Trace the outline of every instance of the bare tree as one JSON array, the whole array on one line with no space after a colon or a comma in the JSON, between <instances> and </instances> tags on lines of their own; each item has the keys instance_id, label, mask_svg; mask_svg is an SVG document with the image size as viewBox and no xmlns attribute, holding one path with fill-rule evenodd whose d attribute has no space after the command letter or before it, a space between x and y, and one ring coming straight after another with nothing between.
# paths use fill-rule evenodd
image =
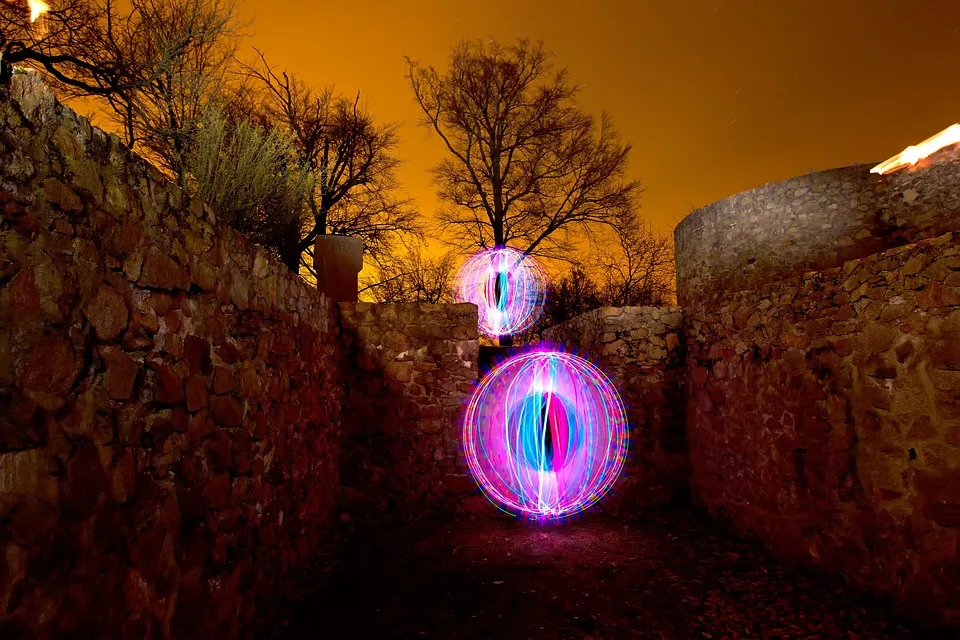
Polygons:
<instances>
[{"instance_id":1,"label":"bare tree","mask_svg":"<svg viewBox=\"0 0 960 640\"><path fill-rule=\"evenodd\" d=\"M4 74L17 62L41 68L67 97L90 95L104 99L110 116L128 146L150 157L177 179L181 187L187 188L186 166L190 152L190 141L208 105L221 99L243 26L236 19L235 0L131 0L127 12L119 12L113 0L51 0L50 10L34 24L24 10L2 12L0 19L0 43L3 47ZM8 7L11 0L0 0Z\"/></svg>"},{"instance_id":2,"label":"bare tree","mask_svg":"<svg viewBox=\"0 0 960 640\"><path fill-rule=\"evenodd\" d=\"M561 278L549 282L543 312L532 327L517 337L520 343L536 341L546 329L604 305L602 286L593 278L584 264L575 261Z\"/></svg>"},{"instance_id":3,"label":"bare tree","mask_svg":"<svg viewBox=\"0 0 960 640\"><path fill-rule=\"evenodd\" d=\"M546 329L603 306L661 306L671 303L673 296L673 253L668 239L653 232L642 222L630 217L611 227L597 239L602 248L587 261L573 263L563 276L549 284L543 312L533 327L517 337L522 343L537 340Z\"/></svg>"},{"instance_id":4,"label":"bare tree","mask_svg":"<svg viewBox=\"0 0 960 640\"><path fill-rule=\"evenodd\" d=\"M603 303L610 306L658 306L666 304L672 298L674 265L672 246L667 238L652 231L645 222L631 215L626 216L608 229L606 235L613 235L612 241L599 243L597 262L603 275Z\"/></svg>"},{"instance_id":5,"label":"bare tree","mask_svg":"<svg viewBox=\"0 0 960 640\"><path fill-rule=\"evenodd\" d=\"M417 302L440 303L451 302L453 297L454 255L450 252L436 257L426 256L426 248L423 243L418 242L401 254L392 256L379 265L375 277L370 278L363 288L378 303L403 302Z\"/></svg>"},{"instance_id":6,"label":"bare tree","mask_svg":"<svg viewBox=\"0 0 960 640\"><path fill-rule=\"evenodd\" d=\"M265 116L277 126L288 132L293 139L299 163L309 168L316 178L313 197L308 201L311 217L284 242L281 259L294 271L302 265L312 270L312 251L317 236L324 234L348 235L361 238L366 252L374 261L381 261L402 234L421 234L417 221L418 216L410 200L399 197L396 170L399 162L394 153L397 144L396 125L378 124L370 113L360 105L359 94L352 100L337 95L332 88L316 90L309 87L295 75L272 69L261 52L259 65L246 67L246 72L260 85Z\"/></svg>"},{"instance_id":7,"label":"bare tree","mask_svg":"<svg viewBox=\"0 0 960 640\"><path fill-rule=\"evenodd\" d=\"M229 85L231 70L244 25L237 20L235 0L132 0L132 9L117 41L121 56L131 66L142 67L179 42L187 42L144 82L132 90L109 97L115 123L123 130L127 145L151 156L186 189L192 140L208 108L223 101Z\"/></svg>"},{"instance_id":8,"label":"bare tree","mask_svg":"<svg viewBox=\"0 0 960 640\"><path fill-rule=\"evenodd\" d=\"M190 43L192 33L182 33L179 38L167 42L166 47L152 51L153 57L140 56L136 62L125 57L119 42L130 27L130 14L120 14L112 0L51 0L43 5L46 10L36 15L26 2L21 3L11 0L0 0L0 82L6 82L15 65L32 67L42 72L61 94L70 97L86 95L109 99L132 90L150 80L157 70L163 68Z\"/></svg>"},{"instance_id":9,"label":"bare tree","mask_svg":"<svg viewBox=\"0 0 960 640\"><path fill-rule=\"evenodd\" d=\"M437 133L450 155L433 170L440 197L447 205L440 213L440 222L452 244L464 249L512 245L531 255L569 260L574 231L589 236L598 224L607 224L635 208L640 182L625 179L630 146L621 142L609 116L604 113L598 121L578 108L574 101L579 89L569 84L565 69L554 72L544 45L523 40L508 48L497 43L465 42L454 48L446 75L408 59L408 78L423 115L422 124Z\"/></svg>"}]
</instances>

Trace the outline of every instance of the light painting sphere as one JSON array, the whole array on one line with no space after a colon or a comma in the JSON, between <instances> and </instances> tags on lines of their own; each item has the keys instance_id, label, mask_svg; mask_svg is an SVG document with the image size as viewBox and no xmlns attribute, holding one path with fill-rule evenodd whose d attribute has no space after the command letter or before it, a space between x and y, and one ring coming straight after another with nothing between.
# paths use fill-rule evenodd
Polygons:
<instances>
[{"instance_id":1,"label":"light painting sphere","mask_svg":"<svg viewBox=\"0 0 960 640\"><path fill-rule=\"evenodd\" d=\"M628 424L623 404L611 381L591 362L572 354L556 351L533 351L514 356L491 370L476 390L465 415L462 444L471 472L488 499L506 511L547 518L567 516L584 510L602 498L618 478L625 464L628 442Z\"/></svg>"},{"instance_id":2,"label":"light painting sphere","mask_svg":"<svg viewBox=\"0 0 960 640\"><path fill-rule=\"evenodd\" d=\"M503 247L481 251L471 256L458 272L456 278L456 302L471 302L479 308L479 330L489 337L496 337L516 334L531 326L541 314L545 299L545 276L534 260L520 251L509 247Z\"/></svg>"}]
</instances>

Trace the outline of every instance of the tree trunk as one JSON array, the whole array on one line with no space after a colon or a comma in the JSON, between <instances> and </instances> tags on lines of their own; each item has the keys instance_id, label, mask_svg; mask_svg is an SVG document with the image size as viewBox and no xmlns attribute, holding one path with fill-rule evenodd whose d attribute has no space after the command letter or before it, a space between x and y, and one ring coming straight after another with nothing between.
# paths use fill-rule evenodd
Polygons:
<instances>
[{"instance_id":1,"label":"tree trunk","mask_svg":"<svg viewBox=\"0 0 960 640\"><path fill-rule=\"evenodd\" d=\"M301 253L300 246L300 239L298 229L295 227L285 233L285 236L278 249L281 261L288 267L292 273L298 274L300 270Z\"/></svg>"}]
</instances>

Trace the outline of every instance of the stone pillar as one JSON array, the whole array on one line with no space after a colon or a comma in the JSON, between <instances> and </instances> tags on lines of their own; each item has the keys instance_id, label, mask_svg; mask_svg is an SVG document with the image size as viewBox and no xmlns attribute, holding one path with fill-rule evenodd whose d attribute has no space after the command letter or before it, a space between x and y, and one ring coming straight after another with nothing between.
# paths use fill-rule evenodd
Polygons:
<instances>
[{"instance_id":1,"label":"stone pillar","mask_svg":"<svg viewBox=\"0 0 960 640\"><path fill-rule=\"evenodd\" d=\"M358 298L358 275L363 265L362 255L364 243L359 238L335 235L319 235L316 241L314 258L317 275L317 290L336 302L356 302Z\"/></svg>"}]
</instances>

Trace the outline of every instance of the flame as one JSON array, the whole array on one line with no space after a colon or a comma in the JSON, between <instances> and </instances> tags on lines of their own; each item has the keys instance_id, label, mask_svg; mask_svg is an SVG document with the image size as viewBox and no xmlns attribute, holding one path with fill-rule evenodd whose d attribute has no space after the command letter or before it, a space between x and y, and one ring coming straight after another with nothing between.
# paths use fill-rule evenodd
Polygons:
<instances>
[{"instance_id":1,"label":"flame","mask_svg":"<svg viewBox=\"0 0 960 640\"><path fill-rule=\"evenodd\" d=\"M27 0L30 10L30 22L33 23L41 16L50 10L50 6L42 0Z\"/></svg>"},{"instance_id":2,"label":"flame","mask_svg":"<svg viewBox=\"0 0 960 640\"><path fill-rule=\"evenodd\" d=\"M871 173L885 174L909 165L915 164L920 160L943 148L960 142L960 124L953 124L948 128L916 145L909 146L900 153L871 169Z\"/></svg>"}]
</instances>

